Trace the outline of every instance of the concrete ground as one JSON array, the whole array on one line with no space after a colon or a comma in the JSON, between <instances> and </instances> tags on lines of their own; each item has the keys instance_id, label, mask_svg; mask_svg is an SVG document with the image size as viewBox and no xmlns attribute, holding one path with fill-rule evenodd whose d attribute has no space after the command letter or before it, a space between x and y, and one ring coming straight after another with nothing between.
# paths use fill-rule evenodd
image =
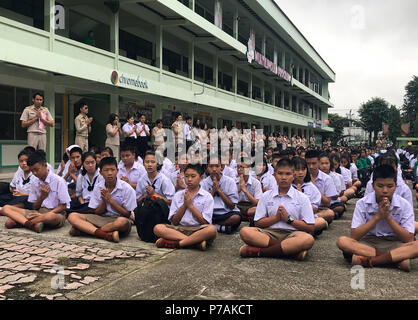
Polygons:
<instances>
[{"instance_id":1,"label":"concrete ground","mask_svg":"<svg viewBox=\"0 0 418 320\"><path fill-rule=\"evenodd\" d=\"M117 244L90 237L71 237L67 234L70 228L68 221L61 230L44 231L40 235L24 229L8 230L4 228L5 217L0 217L0 299L68 299L99 300L103 299L180 300L217 300L244 299L275 300L311 299L332 300L367 299L418 299L418 264L416 260L412 260L412 271L407 273L394 268L382 268L364 269L364 279L362 283L359 271L352 270L335 244L339 236L349 235L351 219L356 200L352 198L343 217L335 222L316 240L305 261L301 262L285 259L262 258L254 259L241 259L237 253L242 243L238 233L231 235L219 234L212 247L205 252L188 249L181 250L159 249L154 245L140 241L134 227L129 236Z\"/></svg>"}]
</instances>

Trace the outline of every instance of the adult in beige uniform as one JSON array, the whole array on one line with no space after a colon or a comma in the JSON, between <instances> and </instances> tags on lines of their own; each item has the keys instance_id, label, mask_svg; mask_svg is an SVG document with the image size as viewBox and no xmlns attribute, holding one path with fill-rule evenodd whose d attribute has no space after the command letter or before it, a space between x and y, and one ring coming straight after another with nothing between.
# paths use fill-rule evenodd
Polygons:
<instances>
[{"instance_id":1,"label":"adult in beige uniform","mask_svg":"<svg viewBox=\"0 0 418 320\"><path fill-rule=\"evenodd\" d=\"M88 118L87 116L88 112L88 105L85 103L81 103L80 106L80 114L76 117L74 122L76 131L75 144L80 146L81 150L82 148L83 153L88 151L88 136L91 131L91 123L94 119L92 117Z\"/></svg>"},{"instance_id":2,"label":"adult in beige uniform","mask_svg":"<svg viewBox=\"0 0 418 320\"><path fill-rule=\"evenodd\" d=\"M53 119L49 111L46 107L42 106L44 98L42 94L38 93L35 93L32 100L33 105L26 107L23 112L20 119L22 128L27 128L28 138L28 144L38 150L46 150L46 126L54 127L54 123Z\"/></svg>"},{"instance_id":3,"label":"adult in beige uniform","mask_svg":"<svg viewBox=\"0 0 418 320\"><path fill-rule=\"evenodd\" d=\"M119 154L120 140L120 135L122 134L121 125L118 120L118 115L117 115L113 113L109 115L109 120L106 126L106 130L107 138L105 144L106 147L110 147L112 150L115 157L118 158Z\"/></svg>"}]
</instances>

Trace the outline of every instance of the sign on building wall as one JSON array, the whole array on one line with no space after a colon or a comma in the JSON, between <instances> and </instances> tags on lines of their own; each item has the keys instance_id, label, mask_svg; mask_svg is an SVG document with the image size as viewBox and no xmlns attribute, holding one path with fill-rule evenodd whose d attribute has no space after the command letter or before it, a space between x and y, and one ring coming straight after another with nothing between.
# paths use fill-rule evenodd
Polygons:
<instances>
[{"instance_id":1,"label":"sign on building wall","mask_svg":"<svg viewBox=\"0 0 418 320\"><path fill-rule=\"evenodd\" d=\"M221 0L215 0L214 3L214 13L215 13L214 17L214 21L215 25L221 29L222 29L222 4Z\"/></svg>"}]
</instances>

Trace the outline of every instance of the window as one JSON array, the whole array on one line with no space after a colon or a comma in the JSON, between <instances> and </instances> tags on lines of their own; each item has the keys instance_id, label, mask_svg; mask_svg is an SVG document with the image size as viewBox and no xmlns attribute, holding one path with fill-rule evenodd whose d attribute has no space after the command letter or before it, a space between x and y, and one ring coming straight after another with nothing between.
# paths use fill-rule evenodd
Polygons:
<instances>
[{"instance_id":1,"label":"window","mask_svg":"<svg viewBox=\"0 0 418 320\"><path fill-rule=\"evenodd\" d=\"M16 19L20 22L44 30L44 1L34 0L22 0L18 1L10 0L0 0L0 7L12 12L16 14L13 15L8 15L7 11L4 11L4 15L8 18ZM15 15L17 14L21 16L21 18Z\"/></svg>"}]
</instances>

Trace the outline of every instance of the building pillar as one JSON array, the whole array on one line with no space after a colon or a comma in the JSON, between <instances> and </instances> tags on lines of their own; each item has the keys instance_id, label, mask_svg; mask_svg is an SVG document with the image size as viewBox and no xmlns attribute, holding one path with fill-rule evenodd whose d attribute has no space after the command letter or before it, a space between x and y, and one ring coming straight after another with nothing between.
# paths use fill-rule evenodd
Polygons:
<instances>
[{"instance_id":1,"label":"building pillar","mask_svg":"<svg viewBox=\"0 0 418 320\"><path fill-rule=\"evenodd\" d=\"M189 0L189 8L193 11L195 11L195 0Z\"/></svg>"},{"instance_id":2,"label":"building pillar","mask_svg":"<svg viewBox=\"0 0 418 320\"><path fill-rule=\"evenodd\" d=\"M195 70L194 72L195 59L195 48L194 41L191 41L189 44L189 50L188 69L188 75L193 81L194 79Z\"/></svg>"},{"instance_id":3,"label":"building pillar","mask_svg":"<svg viewBox=\"0 0 418 320\"><path fill-rule=\"evenodd\" d=\"M281 105L281 109L282 107L284 110L285 106L285 94L284 90L281 90L281 103L280 101Z\"/></svg>"},{"instance_id":4,"label":"building pillar","mask_svg":"<svg viewBox=\"0 0 418 320\"><path fill-rule=\"evenodd\" d=\"M300 113L300 103L299 98L300 97L296 96L296 112L299 113Z\"/></svg>"},{"instance_id":5,"label":"building pillar","mask_svg":"<svg viewBox=\"0 0 418 320\"><path fill-rule=\"evenodd\" d=\"M44 0L44 30L50 33L49 38L49 50L53 52L53 48L55 36L55 1L53 0Z\"/></svg>"},{"instance_id":6,"label":"building pillar","mask_svg":"<svg viewBox=\"0 0 418 320\"><path fill-rule=\"evenodd\" d=\"M253 83L253 77L251 71L249 74L248 90L248 94L250 99L252 99Z\"/></svg>"},{"instance_id":7,"label":"building pillar","mask_svg":"<svg viewBox=\"0 0 418 320\"><path fill-rule=\"evenodd\" d=\"M284 50L282 53L281 61L281 65L282 69L284 69L285 71L286 67L285 69L286 65L286 54Z\"/></svg>"},{"instance_id":8,"label":"building pillar","mask_svg":"<svg viewBox=\"0 0 418 320\"><path fill-rule=\"evenodd\" d=\"M265 81L263 80L261 80L261 100L264 104L265 102Z\"/></svg>"},{"instance_id":9,"label":"building pillar","mask_svg":"<svg viewBox=\"0 0 418 320\"><path fill-rule=\"evenodd\" d=\"M214 87L218 88L219 79L219 59L217 54L215 54L213 58L213 75Z\"/></svg>"},{"instance_id":10,"label":"building pillar","mask_svg":"<svg viewBox=\"0 0 418 320\"><path fill-rule=\"evenodd\" d=\"M156 28L156 42L155 61L155 66L158 68L160 68L160 72L161 72L163 65L163 26L159 25L157 25Z\"/></svg>"},{"instance_id":11,"label":"building pillar","mask_svg":"<svg viewBox=\"0 0 418 320\"><path fill-rule=\"evenodd\" d=\"M44 104L48 109L51 115L54 120L54 127L47 127L47 139L46 148L45 153L46 151L47 162L51 164L55 169L55 129L56 125L55 120L55 88L53 76L49 76L49 81L45 84L45 88L44 95L45 99Z\"/></svg>"},{"instance_id":12,"label":"building pillar","mask_svg":"<svg viewBox=\"0 0 418 320\"><path fill-rule=\"evenodd\" d=\"M271 95L272 99L271 104L274 106L276 106L276 86L274 85L273 84L272 89Z\"/></svg>"},{"instance_id":13,"label":"building pillar","mask_svg":"<svg viewBox=\"0 0 418 320\"><path fill-rule=\"evenodd\" d=\"M233 91L236 95L237 94L237 90L238 76L238 72L236 64L234 62L233 67Z\"/></svg>"},{"instance_id":14,"label":"building pillar","mask_svg":"<svg viewBox=\"0 0 418 320\"><path fill-rule=\"evenodd\" d=\"M110 48L111 52L115 53L115 69L119 69L119 11L114 14L112 14L111 24L110 25Z\"/></svg>"},{"instance_id":15,"label":"building pillar","mask_svg":"<svg viewBox=\"0 0 418 320\"><path fill-rule=\"evenodd\" d=\"M238 40L239 36L239 13L237 8L234 13L233 22L233 35L236 40Z\"/></svg>"}]
</instances>

